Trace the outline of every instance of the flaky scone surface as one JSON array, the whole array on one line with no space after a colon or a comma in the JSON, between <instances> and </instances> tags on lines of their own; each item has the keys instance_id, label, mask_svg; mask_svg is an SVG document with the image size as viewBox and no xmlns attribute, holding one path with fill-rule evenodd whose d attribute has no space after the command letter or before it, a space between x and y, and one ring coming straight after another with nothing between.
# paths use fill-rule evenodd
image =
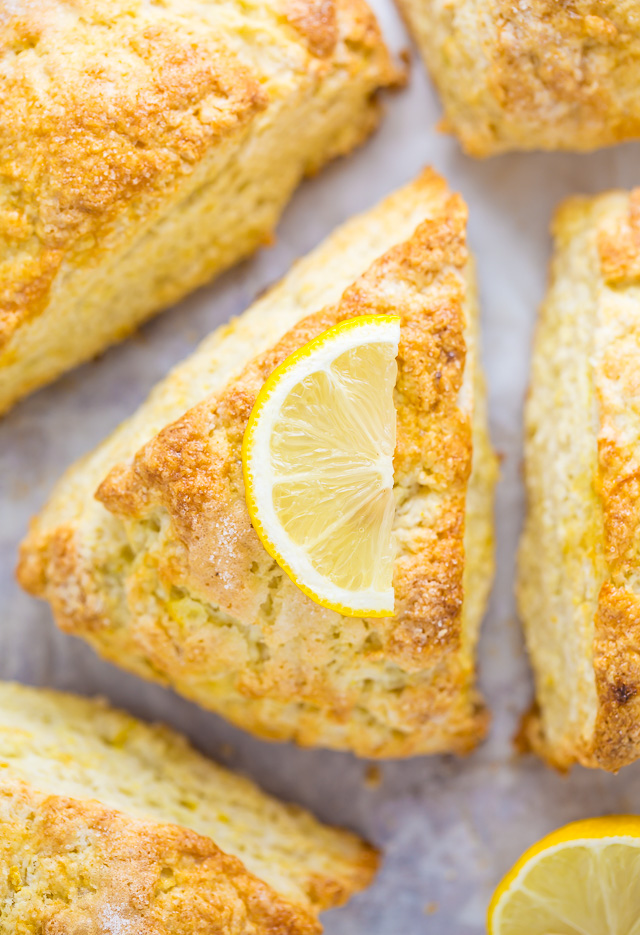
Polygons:
<instances>
[{"instance_id":1,"label":"flaky scone surface","mask_svg":"<svg viewBox=\"0 0 640 935\"><path fill-rule=\"evenodd\" d=\"M529 510L520 556L519 600L536 677L538 709L527 725L532 744L554 763L565 768L573 762L615 770L640 756L640 668L638 661L640 614L639 568L640 520L640 417L637 403L640 356L640 190L631 193L613 192L594 199L572 199L561 208L555 222L556 247L550 288L538 327L527 416L527 478Z\"/></svg>"},{"instance_id":2,"label":"flaky scone surface","mask_svg":"<svg viewBox=\"0 0 640 935\"><path fill-rule=\"evenodd\" d=\"M444 128L456 134L469 155L484 156L511 150L591 150L640 136L640 104L637 91L640 80L640 28L635 0L526 0L516 3L511 0L398 0L442 97L445 113Z\"/></svg>"},{"instance_id":3,"label":"flaky scone surface","mask_svg":"<svg viewBox=\"0 0 640 935\"><path fill-rule=\"evenodd\" d=\"M41 933L113 935L116 930L137 935L167 935L217 932L226 935L315 935L321 931L317 912L345 901L352 892L367 885L376 867L376 854L353 835L322 826L303 810L277 802L246 781L196 754L180 736L162 727L150 727L99 702L4 683L0 685L0 932L7 935L35 935Z\"/></svg>"},{"instance_id":4,"label":"flaky scone surface","mask_svg":"<svg viewBox=\"0 0 640 935\"><path fill-rule=\"evenodd\" d=\"M466 208L436 175L429 172L376 209L342 228L245 315L220 331L159 387L144 408L104 446L68 474L23 548L19 578L29 590L50 600L60 626L89 640L103 655L148 677L156 678L262 736L354 750L362 755L387 756L471 748L484 732L487 717L473 686L475 644L491 576L493 458L487 440L482 379L477 358L475 290L465 238ZM240 452L246 422L262 382L288 354L336 322L359 314L396 312L402 316L397 393L395 618L377 620L341 617L308 599L266 554L250 523L244 498Z\"/></svg>"},{"instance_id":5,"label":"flaky scone surface","mask_svg":"<svg viewBox=\"0 0 640 935\"><path fill-rule=\"evenodd\" d=\"M395 78L374 17L363 0L275 0L250 2L197 0L19 0L0 9L0 413L27 392L132 330L144 318L175 300L269 239L283 206L301 177L352 147L371 131L378 117L374 91Z\"/></svg>"}]
</instances>

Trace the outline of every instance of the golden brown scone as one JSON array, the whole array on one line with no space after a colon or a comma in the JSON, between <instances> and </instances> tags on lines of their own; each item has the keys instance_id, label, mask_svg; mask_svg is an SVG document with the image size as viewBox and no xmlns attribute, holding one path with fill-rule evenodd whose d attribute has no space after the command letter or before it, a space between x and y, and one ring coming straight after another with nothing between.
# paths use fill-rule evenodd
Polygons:
<instances>
[{"instance_id":1,"label":"golden brown scone","mask_svg":"<svg viewBox=\"0 0 640 935\"><path fill-rule=\"evenodd\" d=\"M482 0L398 0L440 93L446 114L442 127L458 136L468 155L486 156L512 150L563 150L586 151L640 137L640 27L636 0L522 0Z\"/></svg>"},{"instance_id":2,"label":"golden brown scone","mask_svg":"<svg viewBox=\"0 0 640 935\"><path fill-rule=\"evenodd\" d=\"M277 802L249 782L195 753L181 736L163 727L146 725L102 702L0 682L0 934L5 935L114 935L125 932L129 935L316 935L323 930L316 917L320 911L342 903L370 882L377 865L376 852L350 833L323 826L301 808Z\"/></svg>"},{"instance_id":3,"label":"golden brown scone","mask_svg":"<svg viewBox=\"0 0 640 935\"><path fill-rule=\"evenodd\" d=\"M21 397L124 336L148 316L175 301L269 239L285 203L301 178L335 156L347 152L371 132L379 117L374 91L396 77L373 15L363 0L232 0L226 3L191 0L18 0L0 7L0 414Z\"/></svg>"},{"instance_id":4,"label":"golden brown scone","mask_svg":"<svg viewBox=\"0 0 640 935\"><path fill-rule=\"evenodd\" d=\"M241 317L216 332L157 388L145 405L102 446L68 472L24 543L18 577L29 591L50 601L60 627L85 638L105 657L143 676L160 681L261 736L352 750L366 756L403 756L429 752L469 750L483 736L488 718L474 687L474 649L492 573L492 491L495 467L486 432L484 389L477 353L475 284L466 241L466 206L434 172L430 171L368 213L344 225ZM344 618L307 598L267 554L251 526L245 502L240 455L243 432L260 386L283 358L340 319L380 312L402 315L397 398L395 619Z\"/></svg>"},{"instance_id":5,"label":"golden brown scone","mask_svg":"<svg viewBox=\"0 0 640 935\"><path fill-rule=\"evenodd\" d=\"M559 209L554 227L556 241L551 283L538 326L526 418L526 469L529 509L520 555L519 602L536 679L537 709L524 724L529 743L553 764L565 769L574 762L615 771L640 756L640 405L640 191L612 192L593 198L572 198Z\"/></svg>"}]
</instances>

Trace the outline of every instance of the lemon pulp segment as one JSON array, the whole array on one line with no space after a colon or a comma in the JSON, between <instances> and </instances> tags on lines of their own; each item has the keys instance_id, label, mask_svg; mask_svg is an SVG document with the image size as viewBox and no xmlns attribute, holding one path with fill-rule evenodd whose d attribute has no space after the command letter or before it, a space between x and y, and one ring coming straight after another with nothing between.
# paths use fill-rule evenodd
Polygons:
<instances>
[{"instance_id":1,"label":"lemon pulp segment","mask_svg":"<svg viewBox=\"0 0 640 935\"><path fill-rule=\"evenodd\" d=\"M548 837L527 852L497 889L489 909L489 932L493 935L640 935L640 819L636 816L615 816L574 823Z\"/></svg>"}]
</instances>

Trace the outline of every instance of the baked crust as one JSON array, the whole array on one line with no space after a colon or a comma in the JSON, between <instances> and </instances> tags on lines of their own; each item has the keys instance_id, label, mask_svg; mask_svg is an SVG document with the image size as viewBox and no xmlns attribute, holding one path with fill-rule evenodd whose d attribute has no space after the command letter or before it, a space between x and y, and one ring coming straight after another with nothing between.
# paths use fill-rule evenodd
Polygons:
<instances>
[{"instance_id":1,"label":"baked crust","mask_svg":"<svg viewBox=\"0 0 640 935\"><path fill-rule=\"evenodd\" d=\"M41 795L27 786L2 785L0 793L2 840L0 862L12 881L4 900L14 899L17 929L1 928L5 932L36 932L38 924L59 935L85 931L102 935L113 930L113 921L124 923L131 935L157 935L179 931L187 935L209 930L231 935L243 935L248 929L261 933L319 933L323 929L310 914L281 900L247 873L240 862L221 853L212 842L182 828L144 822L102 807L99 803ZM28 878L19 871L26 861L35 861L39 870Z\"/></svg>"},{"instance_id":2,"label":"baked crust","mask_svg":"<svg viewBox=\"0 0 640 935\"><path fill-rule=\"evenodd\" d=\"M640 137L640 106L637 91L640 68L640 34L634 0L572 0L566 4L551 0L529 0L515 5L511 0L398 0L441 94L445 112L443 128L456 134L469 155L484 156L512 150L547 149L586 151Z\"/></svg>"},{"instance_id":3,"label":"baked crust","mask_svg":"<svg viewBox=\"0 0 640 935\"><path fill-rule=\"evenodd\" d=\"M150 4L130 0L31 0L0 10L1 111L0 160L0 367L9 367L23 356L51 353L48 364L53 374L95 353L151 314L269 239L282 206L302 175L350 148L372 129L376 116L373 91L395 77L375 21L363 0L289 0L256 6L177 3ZM245 221L224 217L224 229L210 229L210 243L198 258L185 251L176 234L175 283L161 280L157 242L164 228L188 214L206 186L223 176L242 206L243 188L229 165L230 152L238 159L246 142L259 147L264 132L281 133L282 181L273 188L266 172L263 199L275 201L268 217L254 211L253 202L244 202ZM108 335L99 319L117 316L118 303L103 278L130 277L131 251L142 250L156 275L139 298L130 290L129 308ZM96 304L102 291L104 307L95 307L67 350L48 337L79 296ZM15 374L11 374L13 387L0 383L0 412L22 393ZM292 107L299 110L297 152L288 139ZM334 116L336 90L342 86L345 111ZM305 95L312 96L310 113L303 112ZM37 327L33 320L47 314L51 317ZM319 139L314 118L325 125ZM318 119L316 107L328 113Z\"/></svg>"},{"instance_id":4,"label":"baked crust","mask_svg":"<svg viewBox=\"0 0 640 935\"><path fill-rule=\"evenodd\" d=\"M289 325L276 328L261 354L247 348L236 373L198 403L118 464L100 459L106 480L96 470L100 507L94 506L90 532L83 519L62 519L53 500L54 519L36 523L22 551L19 579L31 592L50 599L58 623L69 632L85 636L103 655L144 675L171 683L177 690L262 736L350 749L367 756L396 756L443 750L466 751L483 735L488 718L473 685L475 642L491 576L491 497L495 468L487 440L482 386L475 343L475 292L465 236L466 207L433 172L429 172L371 212L339 232L245 315L264 325L288 305ZM344 618L306 598L265 552L251 525L245 503L240 457L243 432L257 394L265 379L288 354L336 322L356 315L393 312L401 314L395 466L396 617L377 619ZM305 315L298 301L315 306L310 276L330 283L332 275L352 283L321 311ZM378 253L371 236L394 245L397 226L407 239ZM346 259L361 275L340 270L342 253L354 253ZM106 535L113 540L109 558L99 556ZM75 482L57 498L75 497Z\"/></svg>"},{"instance_id":5,"label":"baked crust","mask_svg":"<svg viewBox=\"0 0 640 935\"><path fill-rule=\"evenodd\" d=\"M194 36L170 22L132 24L124 4L111 4L111 10L87 3L84 8L97 19L66 25L65 4L41 0L24 7L22 14L3 13L3 49L5 61L12 53L18 60L10 79L2 85L3 136L1 153L14 189L6 194L14 203L6 246L13 248L3 266L3 294L0 338L4 344L28 315L35 315L45 308L52 284L64 259L83 237L93 255L105 249L105 229L132 199L155 193L155 202L162 201L181 175L189 171L215 139L234 133L268 104L258 79L213 35ZM104 84L114 78L105 71L114 44L123 52L122 75L105 107ZM38 76L33 57L50 79L44 93L36 84ZM80 54L70 55L62 42L77 44Z\"/></svg>"},{"instance_id":6,"label":"baked crust","mask_svg":"<svg viewBox=\"0 0 640 935\"><path fill-rule=\"evenodd\" d=\"M573 199L560 209L555 225L556 249L553 278L539 327L528 420L528 467L530 510L523 542L520 573L521 610L538 665L536 675L539 686L547 678L546 660L536 647L535 629L541 626L540 614L555 615L548 604L532 601L532 589L550 585L533 552L546 553L541 515L550 509L552 485L562 485L566 501L577 496L575 471L547 469L546 480L539 477L541 462L554 463L559 430L550 408L549 386L540 376L552 340L559 344L557 355L566 358L571 330L560 331L570 289L577 291L588 344L580 378L587 391L578 404L586 401L588 429L588 507L567 539L560 533L565 548L575 547L589 577L588 588L565 568L565 589L574 609L558 615L555 645L548 651L568 659L572 628L584 632L584 656L576 660L577 680L563 712L551 713L540 697L529 728L536 747L549 759L564 768L576 761L614 771L640 756L640 668L637 649L640 638L640 596L638 590L638 544L640 540L640 417L634 402L638 394L638 358L640 342L640 189L629 193L609 193L593 199ZM555 398L554 405L571 406L568 384L565 399ZM540 428L543 419L550 421L543 433Z\"/></svg>"},{"instance_id":7,"label":"baked crust","mask_svg":"<svg viewBox=\"0 0 640 935\"><path fill-rule=\"evenodd\" d=\"M221 935L316 935L323 930L317 919L318 911L341 903L370 882L378 861L375 852L350 834L321 826L310 815L275 801L243 779L236 778L192 751L180 737L165 729L151 728L101 703L5 684L0 686L3 705L0 714L0 878L1 932L13 935L45 931L62 935L83 932L105 935L120 930L136 935L215 932ZM239 856L223 852L198 825L215 825L215 814L223 811L232 847L237 833ZM189 800L185 813L192 823L188 828L171 820L171 803ZM244 863L256 860L272 867L273 885L248 870ZM141 774L153 787L152 793L138 788ZM161 755L180 757L172 768ZM258 826L248 833L246 821Z\"/></svg>"}]
</instances>

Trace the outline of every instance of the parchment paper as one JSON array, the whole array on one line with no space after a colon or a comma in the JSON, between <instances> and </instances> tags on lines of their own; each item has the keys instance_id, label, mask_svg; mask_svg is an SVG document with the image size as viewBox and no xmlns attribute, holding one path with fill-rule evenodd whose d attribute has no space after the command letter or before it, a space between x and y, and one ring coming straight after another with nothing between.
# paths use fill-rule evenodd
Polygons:
<instances>
[{"instance_id":1,"label":"parchment paper","mask_svg":"<svg viewBox=\"0 0 640 935\"><path fill-rule=\"evenodd\" d=\"M201 749L254 777L267 790L310 807L324 820L353 827L385 850L384 866L374 886L347 906L323 916L327 935L477 935L484 931L484 912L494 885L520 853L539 836L570 819L614 811L640 811L640 764L627 768L617 777L577 768L565 779L531 758L515 759L511 741L520 714L528 705L532 692L512 596L515 548L522 519L521 410L527 379L532 329L546 280L549 251L548 225L555 204L566 195L640 183L640 145L627 145L591 155L513 155L478 163L463 156L454 140L436 134L439 104L414 51L411 86L387 100L387 116L378 134L354 155L331 166L299 191L281 223L277 244L152 322L137 336L19 405L0 424L0 676L92 694L100 693L143 717L163 720L186 732ZM99 660L85 644L56 631L47 606L24 595L13 581L16 552L31 515L39 508L64 468L99 441L137 407L157 380L193 349L201 337L248 305L253 297L345 219L414 177L425 163L435 165L466 198L470 209L470 238L477 257L483 309L483 344L490 391L492 437L503 463L497 503L498 572L480 649L481 684L495 716L490 738L482 748L464 760L442 757L387 762L372 770L370 764L347 755L262 743L162 689L145 683ZM375 0L389 42L399 51L409 39L390 0Z\"/></svg>"}]
</instances>

